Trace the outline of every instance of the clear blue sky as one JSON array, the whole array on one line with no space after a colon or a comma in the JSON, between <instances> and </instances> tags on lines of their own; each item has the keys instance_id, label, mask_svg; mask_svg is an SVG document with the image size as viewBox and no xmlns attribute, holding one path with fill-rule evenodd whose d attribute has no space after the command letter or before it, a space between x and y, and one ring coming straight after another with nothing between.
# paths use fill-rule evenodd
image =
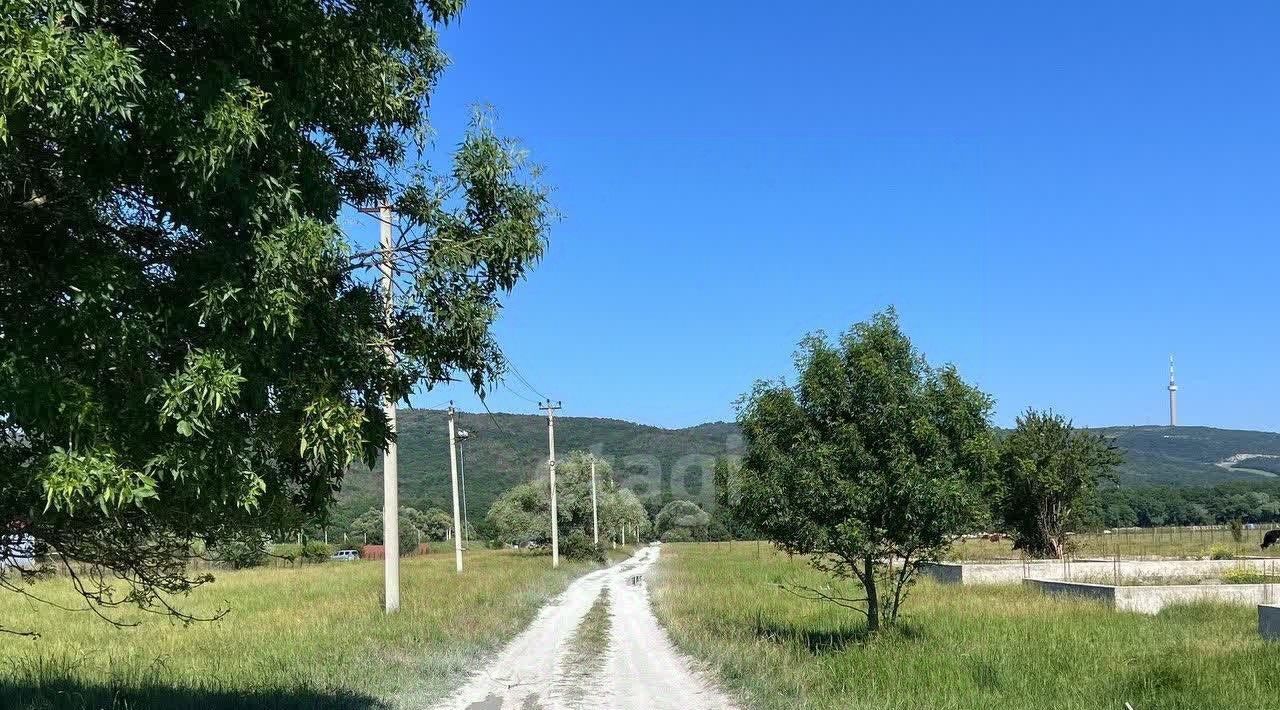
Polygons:
<instances>
[{"instance_id":1,"label":"clear blue sky","mask_svg":"<svg viewBox=\"0 0 1280 710\"><path fill-rule=\"evenodd\" d=\"M836 3L832 2L540 3L475 1L442 39L455 64L444 77L432 112L444 145L456 141L470 103L494 104L502 132L521 138L545 169L563 220L555 226L547 258L509 300L497 331L507 353L536 388L564 402L563 414L614 417L671 427L733 417L732 403L755 379L789 374L796 341L814 328L836 332L893 303L907 332L933 362L948 361L997 400L996 422L1006 426L1027 406L1053 407L1086 425L1161 423L1167 418L1167 356L1177 353L1182 423L1280 431L1277 265L1280 261L1280 42L1280 6L1212 3ZM455 387L415 397L420 407L453 398L467 411L481 408L471 393ZM500 387L487 400L495 411L534 412L534 406Z\"/></svg>"}]
</instances>

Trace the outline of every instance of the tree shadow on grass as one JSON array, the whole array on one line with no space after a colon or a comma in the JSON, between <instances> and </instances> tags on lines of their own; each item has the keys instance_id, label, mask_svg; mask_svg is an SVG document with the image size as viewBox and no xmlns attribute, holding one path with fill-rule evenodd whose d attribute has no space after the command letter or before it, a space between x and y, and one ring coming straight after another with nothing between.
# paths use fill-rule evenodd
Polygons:
<instances>
[{"instance_id":1,"label":"tree shadow on grass","mask_svg":"<svg viewBox=\"0 0 1280 710\"><path fill-rule=\"evenodd\" d=\"M264 689L260 691L206 690L150 685L115 686L86 684L73 680L40 681L37 685L0 681L0 708L8 710L310 710L318 708L341 710L389 710L391 705L367 695L346 691L325 691L306 689Z\"/></svg>"},{"instance_id":2,"label":"tree shadow on grass","mask_svg":"<svg viewBox=\"0 0 1280 710\"><path fill-rule=\"evenodd\" d=\"M758 615L754 622L754 632L757 637L779 644L792 644L803 648L813 655L819 655L841 651L852 645L862 645L876 640L890 638L913 640L920 639L924 635L915 628L902 623L871 633L865 624L813 627L789 624L767 620Z\"/></svg>"}]
</instances>

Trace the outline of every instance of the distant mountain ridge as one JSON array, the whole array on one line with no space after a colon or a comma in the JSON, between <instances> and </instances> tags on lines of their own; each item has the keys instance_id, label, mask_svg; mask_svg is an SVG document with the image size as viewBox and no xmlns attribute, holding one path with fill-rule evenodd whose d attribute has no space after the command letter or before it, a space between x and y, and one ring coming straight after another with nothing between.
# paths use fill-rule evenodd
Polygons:
<instances>
[{"instance_id":1,"label":"distant mountain ridge","mask_svg":"<svg viewBox=\"0 0 1280 710\"><path fill-rule=\"evenodd\" d=\"M736 423L712 422L675 430L608 418L556 416L556 448L561 455L575 449L589 449L612 463L621 484L633 488L641 497L669 495L709 504L713 497L711 471L716 456L741 454L742 440ZM1125 451L1126 463L1117 471L1121 485L1161 484L1180 485L1210 485L1236 480L1263 480L1280 475L1280 433L1187 426L1124 426L1093 429L1109 436ZM458 426L474 435L464 446L468 519L482 520L493 500L508 488L541 472L547 456L546 416L502 413L458 413ZM407 504L447 506L451 494L447 450L447 419L445 411L408 409L399 411L400 448L399 453L401 497ZM378 469L352 471L346 479L341 497L347 510L362 509L381 504L381 475Z\"/></svg>"},{"instance_id":2,"label":"distant mountain ridge","mask_svg":"<svg viewBox=\"0 0 1280 710\"><path fill-rule=\"evenodd\" d=\"M1234 480L1260 480L1280 474L1280 433L1223 429L1195 426L1132 426L1095 429L1113 438L1126 453L1126 461L1119 471L1121 484L1129 485L1138 484L1209 485Z\"/></svg>"}]
</instances>

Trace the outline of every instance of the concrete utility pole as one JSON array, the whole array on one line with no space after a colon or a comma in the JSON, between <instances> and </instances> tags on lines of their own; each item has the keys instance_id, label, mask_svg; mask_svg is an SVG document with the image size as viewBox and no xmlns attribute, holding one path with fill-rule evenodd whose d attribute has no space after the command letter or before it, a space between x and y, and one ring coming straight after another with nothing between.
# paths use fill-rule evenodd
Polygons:
<instances>
[{"instance_id":1,"label":"concrete utility pole","mask_svg":"<svg viewBox=\"0 0 1280 710\"><path fill-rule=\"evenodd\" d=\"M384 451L383 464L384 492L383 508L384 566L384 606L386 614L398 611L400 603L398 515L398 479L397 446L394 436L396 429L396 401L386 396L383 402L384 413L393 437ZM390 339L393 309L393 270L392 218L391 205L382 203L377 209L380 222L380 240L381 258L379 263L380 279L384 297L384 313L387 341L383 348L388 361L394 365L395 361L394 347ZM361 210L370 214L372 209Z\"/></svg>"},{"instance_id":2,"label":"concrete utility pole","mask_svg":"<svg viewBox=\"0 0 1280 710\"><path fill-rule=\"evenodd\" d=\"M1177 406L1176 397L1178 388L1175 382L1174 369L1174 358L1172 354L1170 356L1170 377L1168 386L1169 396L1170 420L1170 427L1177 427Z\"/></svg>"},{"instance_id":3,"label":"concrete utility pole","mask_svg":"<svg viewBox=\"0 0 1280 710\"><path fill-rule=\"evenodd\" d=\"M592 513L593 515L593 542L598 545L599 541L598 519L596 482L595 461L593 454L590 461L591 481Z\"/></svg>"},{"instance_id":4,"label":"concrete utility pole","mask_svg":"<svg viewBox=\"0 0 1280 710\"><path fill-rule=\"evenodd\" d=\"M456 447L457 437L455 431L455 410L451 403L448 409L448 426L450 465L451 469L455 554L455 564L457 573L461 573L463 568L461 520L459 506L459 488Z\"/></svg>"},{"instance_id":5,"label":"concrete utility pole","mask_svg":"<svg viewBox=\"0 0 1280 710\"><path fill-rule=\"evenodd\" d=\"M548 401L539 407L547 412L548 420L549 452L549 468L551 535L553 567L558 567L559 560L556 473L554 425L554 412L562 407L559 401L554 406Z\"/></svg>"}]
</instances>

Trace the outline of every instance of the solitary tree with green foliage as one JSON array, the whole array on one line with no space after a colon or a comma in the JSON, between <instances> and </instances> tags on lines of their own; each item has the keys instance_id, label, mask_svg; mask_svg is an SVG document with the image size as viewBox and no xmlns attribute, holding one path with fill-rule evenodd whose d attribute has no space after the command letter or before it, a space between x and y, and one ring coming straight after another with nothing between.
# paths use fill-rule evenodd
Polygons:
<instances>
[{"instance_id":1,"label":"solitary tree with green foliage","mask_svg":"<svg viewBox=\"0 0 1280 710\"><path fill-rule=\"evenodd\" d=\"M805 597L824 600L863 612L872 631L895 621L920 562L937 559L982 510L981 484L987 475L994 455L993 433L988 421L991 398L961 380L953 366L931 367L901 331L896 314L891 309L853 327L834 343L819 333L802 340L797 357L798 381L793 385L762 381L739 403L739 417L747 447L737 478L734 514L788 553L808 555L813 566L838 578L852 578L862 587L865 596L855 599L837 590L787 586L788 590Z\"/></svg>"},{"instance_id":2,"label":"solitary tree with green foliage","mask_svg":"<svg viewBox=\"0 0 1280 710\"><path fill-rule=\"evenodd\" d=\"M1069 420L1055 413L1030 410L1017 418L1015 429L1002 441L992 496L996 514L1013 536L1015 546L1034 556L1062 557L1068 533L1073 531L1085 513L1087 504L1095 494L1099 483L1113 478L1113 469L1123 462L1123 456L1110 440L1099 434L1075 429Z\"/></svg>"},{"instance_id":3,"label":"solitary tree with green foliage","mask_svg":"<svg viewBox=\"0 0 1280 710\"><path fill-rule=\"evenodd\" d=\"M490 329L502 298L542 255L548 218L547 195L521 151L478 116L450 156L436 154L426 108L446 60L437 43L437 28L458 18L462 0L424 0L197 2L190 0L0 0L0 406L0 523L8 527L0 545L30 535L65 565L72 582L96 610L128 603L181 615L168 599L209 579L188 575L185 559L194 540L210 546L262 530L292 529L323 516L352 461L372 462L392 436L379 405L455 377L482 391L504 366ZM388 319L372 271L380 256L375 246L341 231L341 209L389 202L396 216L394 309ZM7 567L0 586L30 594Z\"/></svg>"},{"instance_id":4,"label":"solitary tree with green foliage","mask_svg":"<svg viewBox=\"0 0 1280 710\"><path fill-rule=\"evenodd\" d=\"M665 541L677 541L706 540L708 528L711 522L711 516L694 502L683 500L677 500L665 505L655 518L654 526L656 534Z\"/></svg>"}]
</instances>

